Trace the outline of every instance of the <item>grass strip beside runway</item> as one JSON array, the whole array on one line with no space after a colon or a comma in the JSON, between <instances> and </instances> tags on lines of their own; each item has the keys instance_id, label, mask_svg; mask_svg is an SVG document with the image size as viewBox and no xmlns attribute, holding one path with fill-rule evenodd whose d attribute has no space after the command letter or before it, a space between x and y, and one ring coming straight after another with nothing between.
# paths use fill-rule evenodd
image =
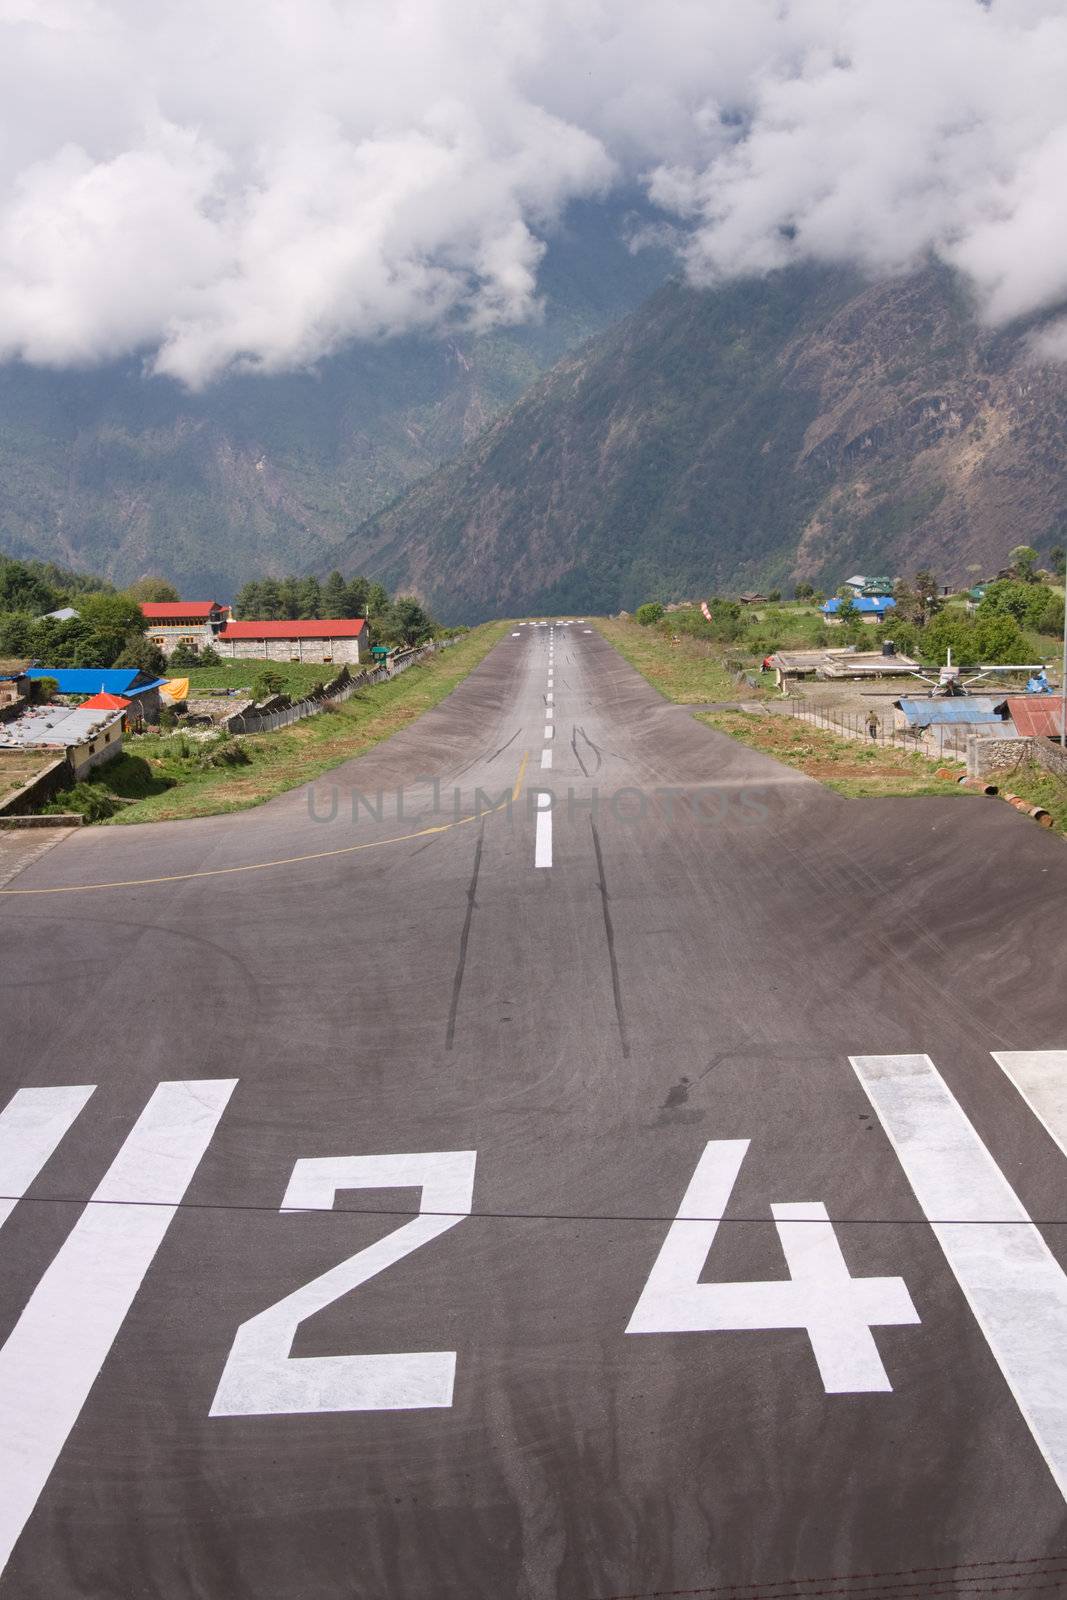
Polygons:
<instances>
[{"instance_id":1,"label":"grass strip beside runway","mask_svg":"<svg viewBox=\"0 0 1067 1600\"><path fill-rule=\"evenodd\" d=\"M152 735L129 741L127 751L148 764L148 778L141 788L124 786L121 771L114 774L115 792L138 798L109 820L113 824L174 820L243 810L300 785L360 754L407 726L446 697L476 667L511 626L502 621L475 628L457 644L391 680L368 687L337 707L273 733L244 736L239 743L250 759L246 765L199 768L197 748L190 740L183 747L180 736ZM100 782L106 784L110 768L100 768ZM142 792L155 781L157 792ZM138 762L138 773L144 779L144 766Z\"/></svg>"},{"instance_id":2,"label":"grass strip beside runway","mask_svg":"<svg viewBox=\"0 0 1067 1600\"><path fill-rule=\"evenodd\" d=\"M763 691L739 685L734 673L725 663L725 646L684 637L673 643L659 629L613 618L591 619L603 637L658 691L675 703L696 705L719 701L758 698Z\"/></svg>"}]
</instances>

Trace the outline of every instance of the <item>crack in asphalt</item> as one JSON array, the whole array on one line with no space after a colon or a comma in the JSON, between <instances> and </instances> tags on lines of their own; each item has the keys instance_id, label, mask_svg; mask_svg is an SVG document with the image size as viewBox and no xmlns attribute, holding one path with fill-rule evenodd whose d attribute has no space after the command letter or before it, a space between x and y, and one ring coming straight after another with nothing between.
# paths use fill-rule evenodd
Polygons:
<instances>
[{"instance_id":1,"label":"crack in asphalt","mask_svg":"<svg viewBox=\"0 0 1067 1600\"><path fill-rule=\"evenodd\" d=\"M467 907L460 939L459 954L454 979L446 1033L445 1048L450 1052L453 1048L459 1000L464 976L471 925L476 902L475 898L481 862L484 839L484 823L479 829L475 851L472 876L467 891Z\"/></svg>"}]
</instances>

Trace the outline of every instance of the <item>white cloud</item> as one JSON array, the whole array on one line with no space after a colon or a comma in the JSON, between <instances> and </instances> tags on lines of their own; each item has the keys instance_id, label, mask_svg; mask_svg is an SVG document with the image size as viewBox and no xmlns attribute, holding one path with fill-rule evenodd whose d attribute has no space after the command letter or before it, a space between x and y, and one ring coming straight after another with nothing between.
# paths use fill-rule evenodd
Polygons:
<instances>
[{"instance_id":1,"label":"white cloud","mask_svg":"<svg viewBox=\"0 0 1067 1600\"><path fill-rule=\"evenodd\" d=\"M183 0L0 0L0 357L63 365L143 350L160 370L196 385L236 364L268 371L310 362L347 340L463 321L478 328L535 314L542 242L568 200L641 178L662 207L686 221L685 261L697 282L768 269L804 257L898 272L935 253L965 273L991 320L1053 307L1066 299L1067 0L629 0ZM1051 353L1067 353L1067 330L1045 341Z\"/></svg>"}]
</instances>

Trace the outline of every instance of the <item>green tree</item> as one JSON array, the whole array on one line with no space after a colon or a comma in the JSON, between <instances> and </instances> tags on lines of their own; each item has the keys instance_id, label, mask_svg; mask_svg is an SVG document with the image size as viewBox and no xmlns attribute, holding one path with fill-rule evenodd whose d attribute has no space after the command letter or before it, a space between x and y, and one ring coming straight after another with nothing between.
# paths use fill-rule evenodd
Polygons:
<instances>
[{"instance_id":1,"label":"green tree","mask_svg":"<svg viewBox=\"0 0 1067 1600\"><path fill-rule=\"evenodd\" d=\"M167 666L172 672L176 670L193 668L201 664L201 659L196 650L191 646L180 642L174 649L167 660Z\"/></svg>"},{"instance_id":2,"label":"green tree","mask_svg":"<svg viewBox=\"0 0 1067 1600\"><path fill-rule=\"evenodd\" d=\"M1027 545L1020 545L1013 548L1009 554L1009 563L1016 576L1020 581L1027 582L1037 581L1035 568L1038 557L1036 549Z\"/></svg>"},{"instance_id":3,"label":"green tree","mask_svg":"<svg viewBox=\"0 0 1067 1600\"><path fill-rule=\"evenodd\" d=\"M1053 545L1049 553L1050 568L1054 576L1062 581L1067 575L1067 551L1062 545Z\"/></svg>"},{"instance_id":4,"label":"green tree","mask_svg":"<svg viewBox=\"0 0 1067 1600\"><path fill-rule=\"evenodd\" d=\"M61 598L55 587L50 584L30 565L17 560L0 556L0 611L18 611L38 615L57 608Z\"/></svg>"},{"instance_id":5,"label":"green tree","mask_svg":"<svg viewBox=\"0 0 1067 1600\"><path fill-rule=\"evenodd\" d=\"M280 620L282 615L281 608L281 595L279 583L273 577L261 580L259 598L261 608L258 620Z\"/></svg>"},{"instance_id":6,"label":"green tree","mask_svg":"<svg viewBox=\"0 0 1067 1600\"><path fill-rule=\"evenodd\" d=\"M1007 579L1002 579L989 584L977 608L977 616L1007 615L1012 617L1023 627L1038 627L1050 600L1054 598L1052 590L1040 584Z\"/></svg>"},{"instance_id":7,"label":"green tree","mask_svg":"<svg viewBox=\"0 0 1067 1600\"><path fill-rule=\"evenodd\" d=\"M387 613L388 633L410 647L431 637L434 630L433 620L414 596L398 596Z\"/></svg>"},{"instance_id":8,"label":"green tree","mask_svg":"<svg viewBox=\"0 0 1067 1600\"><path fill-rule=\"evenodd\" d=\"M1061 637L1064 626L1064 598L1049 591L1048 598L1036 624L1037 631L1043 634Z\"/></svg>"},{"instance_id":9,"label":"green tree","mask_svg":"<svg viewBox=\"0 0 1067 1600\"><path fill-rule=\"evenodd\" d=\"M116 633L123 636L133 633L143 633L147 625L139 604L126 595L118 593L99 593L86 595L79 604L80 620L95 631Z\"/></svg>"},{"instance_id":10,"label":"green tree","mask_svg":"<svg viewBox=\"0 0 1067 1600\"><path fill-rule=\"evenodd\" d=\"M794 595L797 600L810 599L814 594L814 589L812 585L804 580L794 585Z\"/></svg>"},{"instance_id":11,"label":"green tree","mask_svg":"<svg viewBox=\"0 0 1067 1600\"><path fill-rule=\"evenodd\" d=\"M162 676L166 670L166 661L160 648L142 635L129 638L113 664L117 667L136 668L157 677Z\"/></svg>"},{"instance_id":12,"label":"green tree","mask_svg":"<svg viewBox=\"0 0 1067 1600\"><path fill-rule=\"evenodd\" d=\"M388 592L382 584L375 582L369 584L366 599L366 616L372 619L382 616L388 609L390 602Z\"/></svg>"},{"instance_id":13,"label":"green tree","mask_svg":"<svg viewBox=\"0 0 1067 1600\"><path fill-rule=\"evenodd\" d=\"M279 588L281 615L282 619L293 620L301 616L301 587L300 580L293 576L287 576L280 581Z\"/></svg>"},{"instance_id":14,"label":"green tree","mask_svg":"<svg viewBox=\"0 0 1067 1600\"><path fill-rule=\"evenodd\" d=\"M658 602L649 602L637 607L635 614L635 620L643 626L649 626L659 621L665 614L663 605Z\"/></svg>"},{"instance_id":15,"label":"green tree","mask_svg":"<svg viewBox=\"0 0 1067 1600\"><path fill-rule=\"evenodd\" d=\"M182 597L176 587L164 578L157 576L146 576L137 580L126 588L125 593L139 603L177 603Z\"/></svg>"},{"instance_id":16,"label":"green tree","mask_svg":"<svg viewBox=\"0 0 1067 1600\"><path fill-rule=\"evenodd\" d=\"M222 664L222 658L218 651L211 645L206 645L199 653L198 662L197 664L205 667L209 666L214 667Z\"/></svg>"},{"instance_id":17,"label":"green tree","mask_svg":"<svg viewBox=\"0 0 1067 1600\"><path fill-rule=\"evenodd\" d=\"M14 611L4 613L0 618L0 656L23 657L30 655L34 619L26 613Z\"/></svg>"},{"instance_id":18,"label":"green tree","mask_svg":"<svg viewBox=\"0 0 1067 1600\"><path fill-rule=\"evenodd\" d=\"M367 613L367 603L370 586L369 582L365 577L357 575L350 580L346 587L346 615L354 618L365 617Z\"/></svg>"},{"instance_id":19,"label":"green tree","mask_svg":"<svg viewBox=\"0 0 1067 1600\"><path fill-rule=\"evenodd\" d=\"M347 615L347 586L341 573L335 569L328 576L322 590L323 616L329 619L340 619Z\"/></svg>"},{"instance_id":20,"label":"green tree","mask_svg":"<svg viewBox=\"0 0 1067 1600\"><path fill-rule=\"evenodd\" d=\"M299 588L299 617L303 619L315 619L322 615L323 598L321 585L317 577L310 575L301 580Z\"/></svg>"},{"instance_id":21,"label":"green tree","mask_svg":"<svg viewBox=\"0 0 1067 1600\"><path fill-rule=\"evenodd\" d=\"M238 593L234 605L235 615L240 620L260 620L264 619L262 588L262 584L255 579L245 584Z\"/></svg>"}]
</instances>

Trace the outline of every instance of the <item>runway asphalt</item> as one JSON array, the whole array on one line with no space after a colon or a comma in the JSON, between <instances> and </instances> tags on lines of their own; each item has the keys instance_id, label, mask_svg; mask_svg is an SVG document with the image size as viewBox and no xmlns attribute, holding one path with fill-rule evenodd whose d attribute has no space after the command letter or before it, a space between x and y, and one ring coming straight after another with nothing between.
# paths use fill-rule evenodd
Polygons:
<instances>
[{"instance_id":1,"label":"runway asphalt","mask_svg":"<svg viewBox=\"0 0 1067 1600\"><path fill-rule=\"evenodd\" d=\"M583 619L515 629L441 706L364 758L248 814L175 824L77 831L0 886L0 1600L602 1600L681 1593L737 1600L860 1594L871 1600L1049 1591L1067 1586L1067 1040L1063 979L1064 844L1006 807L976 798L849 801L710 730L659 697Z\"/></svg>"}]
</instances>

